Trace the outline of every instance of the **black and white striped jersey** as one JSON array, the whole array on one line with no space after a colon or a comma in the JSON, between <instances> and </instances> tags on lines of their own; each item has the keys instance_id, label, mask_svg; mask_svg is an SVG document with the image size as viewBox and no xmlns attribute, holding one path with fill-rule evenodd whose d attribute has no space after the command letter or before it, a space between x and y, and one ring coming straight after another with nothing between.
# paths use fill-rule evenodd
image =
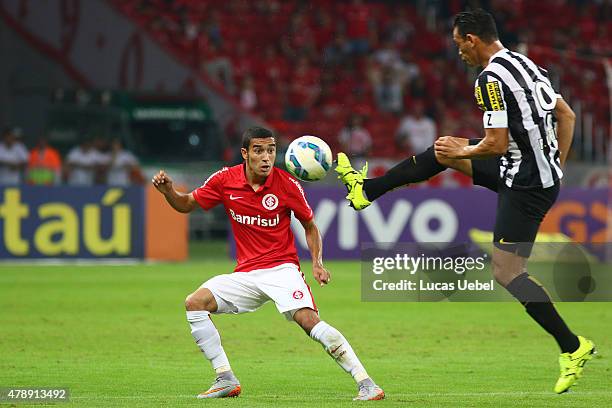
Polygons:
<instances>
[{"instance_id":1,"label":"black and white striped jersey","mask_svg":"<svg viewBox=\"0 0 612 408\"><path fill-rule=\"evenodd\" d=\"M494 54L486 67L479 75L475 84L475 95L477 103L484 112L483 121L484 128L496 128L507 127L509 131L509 145L507 153L500 158L500 177L508 187L515 189L547 188L553 186L563 175L560 165L558 146L556 136L554 110L557 100L562 96L555 91L548 77L547 71L537 65L527 57L519 53L503 49Z\"/></svg>"}]
</instances>

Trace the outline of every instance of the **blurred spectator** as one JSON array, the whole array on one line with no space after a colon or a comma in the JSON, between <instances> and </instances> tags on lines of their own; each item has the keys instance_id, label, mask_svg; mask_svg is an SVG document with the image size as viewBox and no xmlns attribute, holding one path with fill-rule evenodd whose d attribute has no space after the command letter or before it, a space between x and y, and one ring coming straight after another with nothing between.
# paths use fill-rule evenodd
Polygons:
<instances>
[{"instance_id":1,"label":"blurred spectator","mask_svg":"<svg viewBox=\"0 0 612 408\"><path fill-rule=\"evenodd\" d=\"M306 19L306 13L295 13L291 18L287 35L292 49L297 51L301 54L314 54L316 46L313 32Z\"/></svg>"},{"instance_id":2,"label":"blurred spectator","mask_svg":"<svg viewBox=\"0 0 612 408\"><path fill-rule=\"evenodd\" d=\"M110 161L108 166L107 177L107 184L115 186L128 186L134 182L139 184L144 181L142 175L137 158L129 151L124 149L120 140L114 138L111 144Z\"/></svg>"},{"instance_id":3,"label":"blurred spectator","mask_svg":"<svg viewBox=\"0 0 612 408\"><path fill-rule=\"evenodd\" d=\"M94 141L91 139L86 139L78 146L73 148L68 154L66 158L65 168L67 181L68 184L74 186L91 186L95 184L96 179L96 175L100 166L104 161L102 154L94 146Z\"/></svg>"},{"instance_id":4,"label":"blurred spectator","mask_svg":"<svg viewBox=\"0 0 612 408\"><path fill-rule=\"evenodd\" d=\"M424 104L420 101L416 101L412 108L412 113L403 118L396 133L397 142L400 148L415 154L423 152L433 144L436 138L436 126L433 120L424 114Z\"/></svg>"},{"instance_id":5,"label":"blurred spectator","mask_svg":"<svg viewBox=\"0 0 612 408\"><path fill-rule=\"evenodd\" d=\"M379 79L375 76L371 76L374 82L374 93L378 109L383 112L398 113L403 109L403 95L405 78L398 74L391 68L383 68L381 78Z\"/></svg>"},{"instance_id":6,"label":"blurred spectator","mask_svg":"<svg viewBox=\"0 0 612 408\"><path fill-rule=\"evenodd\" d=\"M350 53L351 48L345 36L339 33L337 33L332 42L325 47L323 53L323 61L325 65L330 66L336 66L343 65L346 61Z\"/></svg>"},{"instance_id":7,"label":"blurred spectator","mask_svg":"<svg viewBox=\"0 0 612 408\"><path fill-rule=\"evenodd\" d=\"M335 29L332 23L332 19L329 13L324 9L318 8L316 12L314 32L315 44L318 50L321 50L334 39L334 35Z\"/></svg>"},{"instance_id":8,"label":"blurred spectator","mask_svg":"<svg viewBox=\"0 0 612 408\"><path fill-rule=\"evenodd\" d=\"M405 77L407 82L412 82L412 80L418 77L420 73L419 65L414 61L414 57L412 53L409 49L405 49L402 53L400 58L396 66L394 67L399 73Z\"/></svg>"},{"instance_id":9,"label":"blurred spectator","mask_svg":"<svg viewBox=\"0 0 612 408\"><path fill-rule=\"evenodd\" d=\"M409 94L411 98L416 99L422 99L428 96L426 83L422 76L417 76L414 80L409 87Z\"/></svg>"},{"instance_id":10,"label":"blurred spectator","mask_svg":"<svg viewBox=\"0 0 612 408\"><path fill-rule=\"evenodd\" d=\"M243 80L240 92L240 103L242 107L248 110L251 110L255 108L257 104L257 97L255 91L253 79L251 77L247 77Z\"/></svg>"},{"instance_id":11,"label":"blurred spectator","mask_svg":"<svg viewBox=\"0 0 612 408\"><path fill-rule=\"evenodd\" d=\"M372 145L372 139L369 132L363 126L363 116L356 114L352 114L349 118L345 127L340 132L338 136L338 140L344 152L353 157L364 157L368 155Z\"/></svg>"},{"instance_id":12,"label":"blurred spectator","mask_svg":"<svg viewBox=\"0 0 612 408\"><path fill-rule=\"evenodd\" d=\"M222 40L220 23L219 16L219 12L215 10L211 13L206 21L202 24L203 28L211 42L217 46L221 46Z\"/></svg>"},{"instance_id":13,"label":"blurred spectator","mask_svg":"<svg viewBox=\"0 0 612 408\"><path fill-rule=\"evenodd\" d=\"M368 41L370 32L369 28L370 20L370 10L368 6L364 4L363 0L353 0L352 4L349 5L346 10L346 32L350 45L351 53L356 54L364 54L368 52L369 48L369 41Z\"/></svg>"},{"instance_id":14,"label":"blurred spectator","mask_svg":"<svg viewBox=\"0 0 612 408\"><path fill-rule=\"evenodd\" d=\"M96 136L93 140L93 150L97 155L96 164L94 168L94 184L97 185L105 184L107 181L107 172L111 162L112 155L109 144L108 140L104 137L100 136Z\"/></svg>"},{"instance_id":15,"label":"blurred spectator","mask_svg":"<svg viewBox=\"0 0 612 408\"><path fill-rule=\"evenodd\" d=\"M591 44L593 53L600 57L608 57L612 56L612 41L610 41L611 36L612 35L608 34L609 28L605 25L602 24L597 27L597 34L594 40ZM612 25L610 28L612 29Z\"/></svg>"},{"instance_id":16,"label":"blurred spectator","mask_svg":"<svg viewBox=\"0 0 612 408\"><path fill-rule=\"evenodd\" d=\"M27 183L34 185L54 185L61 183L61 177L62 161L59 153L56 149L49 145L46 137L41 137L30 153L27 171Z\"/></svg>"},{"instance_id":17,"label":"blurred spectator","mask_svg":"<svg viewBox=\"0 0 612 408\"><path fill-rule=\"evenodd\" d=\"M334 91L334 79L330 72L325 72L321 78L321 89L316 102L315 101L315 106L326 119L335 118L340 116L345 108L338 99L337 95Z\"/></svg>"},{"instance_id":18,"label":"blurred spectator","mask_svg":"<svg viewBox=\"0 0 612 408\"><path fill-rule=\"evenodd\" d=\"M311 67L307 58L300 58L294 71L289 89L288 102L285 113L285 119L291 121L301 121L305 119L311 106L314 104L318 97L320 90L319 83L320 79L318 70Z\"/></svg>"},{"instance_id":19,"label":"blurred spectator","mask_svg":"<svg viewBox=\"0 0 612 408\"><path fill-rule=\"evenodd\" d=\"M183 29L184 37L189 41L194 41L198 36L200 32L200 25L192 18L186 15L185 14L182 18L181 24Z\"/></svg>"},{"instance_id":20,"label":"blurred spectator","mask_svg":"<svg viewBox=\"0 0 612 408\"><path fill-rule=\"evenodd\" d=\"M228 93L233 94L235 90L235 87L233 79L233 67L231 61L215 43L210 43L210 52L207 52L206 58L201 64L200 70L204 73L215 83L223 87Z\"/></svg>"},{"instance_id":21,"label":"blurred spectator","mask_svg":"<svg viewBox=\"0 0 612 408\"><path fill-rule=\"evenodd\" d=\"M275 83L284 79L287 74L288 68L287 60L278 54L276 47L273 45L268 45L264 51L264 55L260 63L256 65L257 69L256 76L267 82Z\"/></svg>"},{"instance_id":22,"label":"blurred spectator","mask_svg":"<svg viewBox=\"0 0 612 408\"><path fill-rule=\"evenodd\" d=\"M249 55L249 46L245 40L239 40L235 45L235 51L232 57L231 61L234 78L238 79L242 79L248 76L253 74L255 65L257 64L257 60Z\"/></svg>"},{"instance_id":23,"label":"blurred spectator","mask_svg":"<svg viewBox=\"0 0 612 408\"><path fill-rule=\"evenodd\" d=\"M379 49L372 54L372 59L381 66L388 68L395 68L400 61L400 55L394 43L390 40L386 40Z\"/></svg>"},{"instance_id":24,"label":"blurred spectator","mask_svg":"<svg viewBox=\"0 0 612 408\"><path fill-rule=\"evenodd\" d=\"M404 46L408 41L410 37L414 31L414 26L407 18L406 7L398 7L397 13L393 16L391 20L387 26L387 35L390 40L395 44L399 46Z\"/></svg>"},{"instance_id":25,"label":"blurred spectator","mask_svg":"<svg viewBox=\"0 0 612 408\"><path fill-rule=\"evenodd\" d=\"M21 184L23 175L28 159L28 151L24 144L20 141L22 134L21 128L7 128L3 133L3 139L0 145L0 184L9 185Z\"/></svg>"}]
</instances>

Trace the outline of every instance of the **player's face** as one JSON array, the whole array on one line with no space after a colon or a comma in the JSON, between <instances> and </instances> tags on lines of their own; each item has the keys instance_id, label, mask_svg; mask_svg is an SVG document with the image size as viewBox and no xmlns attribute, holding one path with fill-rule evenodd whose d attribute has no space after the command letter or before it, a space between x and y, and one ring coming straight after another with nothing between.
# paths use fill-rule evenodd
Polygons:
<instances>
[{"instance_id":1,"label":"player's face","mask_svg":"<svg viewBox=\"0 0 612 408\"><path fill-rule=\"evenodd\" d=\"M270 173L274 164L276 156L276 144L274 138L270 137L271 138L252 138L248 151L243 148L241 149L242 155L245 161L249 171L259 177L267 177Z\"/></svg>"},{"instance_id":2,"label":"player's face","mask_svg":"<svg viewBox=\"0 0 612 408\"><path fill-rule=\"evenodd\" d=\"M475 48L475 44L473 41L473 36L470 34L466 35L466 37L462 37L459 33L456 27L453 30L453 40L457 46L459 51L459 55L462 60L469 66L477 66L478 64Z\"/></svg>"}]
</instances>

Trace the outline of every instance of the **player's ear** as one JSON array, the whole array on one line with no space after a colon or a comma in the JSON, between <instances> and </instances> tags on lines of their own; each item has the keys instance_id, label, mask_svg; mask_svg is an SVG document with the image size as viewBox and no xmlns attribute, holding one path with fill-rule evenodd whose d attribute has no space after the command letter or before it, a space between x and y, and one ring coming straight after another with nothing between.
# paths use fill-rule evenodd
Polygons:
<instances>
[{"instance_id":1,"label":"player's ear","mask_svg":"<svg viewBox=\"0 0 612 408\"><path fill-rule=\"evenodd\" d=\"M248 153L247 149L243 148L241 148L241 154L243 159L247 161Z\"/></svg>"},{"instance_id":2,"label":"player's ear","mask_svg":"<svg viewBox=\"0 0 612 408\"><path fill-rule=\"evenodd\" d=\"M466 34L465 39L465 41L469 43L473 46L477 45L477 41L479 41L479 38L476 36L472 34Z\"/></svg>"}]
</instances>

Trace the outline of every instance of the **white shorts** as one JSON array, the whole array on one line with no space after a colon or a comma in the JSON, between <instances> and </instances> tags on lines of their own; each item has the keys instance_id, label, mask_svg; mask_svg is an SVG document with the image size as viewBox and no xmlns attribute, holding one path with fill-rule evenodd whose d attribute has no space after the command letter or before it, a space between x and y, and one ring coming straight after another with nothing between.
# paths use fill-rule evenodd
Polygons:
<instances>
[{"instance_id":1,"label":"white shorts","mask_svg":"<svg viewBox=\"0 0 612 408\"><path fill-rule=\"evenodd\" d=\"M215 314L237 314L254 311L270 300L274 302L279 312L285 315L288 320L293 320L293 315L298 309L309 308L318 313L310 288L307 284L302 273L295 264L287 263L267 269L262 269L245 272L237 272L215 276L200 286L210 290L215 298L218 308Z\"/></svg>"}]
</instances>

